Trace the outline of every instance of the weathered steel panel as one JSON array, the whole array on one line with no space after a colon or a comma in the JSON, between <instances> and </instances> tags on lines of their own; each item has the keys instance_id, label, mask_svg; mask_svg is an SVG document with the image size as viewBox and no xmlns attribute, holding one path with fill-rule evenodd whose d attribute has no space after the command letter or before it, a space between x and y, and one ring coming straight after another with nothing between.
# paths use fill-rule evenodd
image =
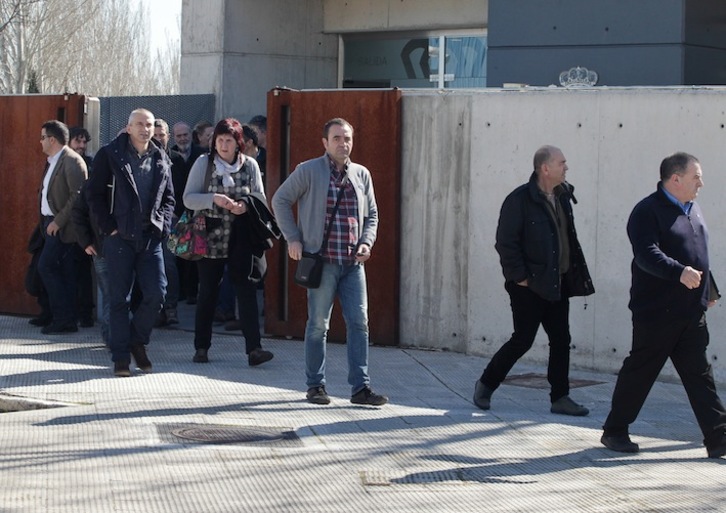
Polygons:
<instances>
[{"instance_id":1,"label":"weathered steel panel","mask_svg":"<svg viewBox=\"0 0 726 513\"><path fill-rule=\"evenodd\" d=\"M398 343L399 291L400 142L401 94L399 90L339 91L297 91L276 89L268 93L268 140L267 193L270 199L284 179L299 163L323 155L322 132L324 123L333 117L342 117L352 124L354 131L353 161L366 166L372 174L379 210L380 222L377 241L373 249L371 260L365 265L368 281L369 321L371 340L373 344L394 345ZM307 316L306 291L294 284L292 278L295 266L288 258L285 244L281 243L268 253L269 273L266 282L265 316L267 332L273 335L303 337ZM339 307L335 306L329 340L345 341L345 329Z\"/></svg>"}]
</instances>

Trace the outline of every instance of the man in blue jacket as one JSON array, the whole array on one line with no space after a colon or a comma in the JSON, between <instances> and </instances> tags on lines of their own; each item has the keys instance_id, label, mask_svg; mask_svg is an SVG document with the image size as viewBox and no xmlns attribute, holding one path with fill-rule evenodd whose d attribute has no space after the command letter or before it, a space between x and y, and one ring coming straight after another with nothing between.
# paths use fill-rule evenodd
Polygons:
<instances>
[{"instance_id":1,"label":"man in blue jacket","mask_svg":"<svg viewBox=\"0 0 726 513\"><path fill-rule=\"evenodd\" d=\"M540 325L544 327L549 339L548 379L551 386L550 396L552 413L579 416L588 415L588 409L569 398L569 357L571 337L569 330L569 297L591 295L594 290L580 245L577 238L571 201L576 202L572 193L574 188L564 180L568 167L561 149L552 146L542 146L533 157L534 170L528 183L520 186L507 196L501 208L495 246L499 255L512 310L514 334L495 354L476 383L473 401L480 409L489 410L492 393L498 388L516 362L531 348Z\"/></svg>"},{"instance_id":2,"label":"man in blue jacket","mask_svg":"<svg viewBox=\"0 0 726 513\"><path fill-rule=\"evenodd\" d=\"M175 204L171 172L171 162L166 154L152 139L154 132L154 115L146 109L137 109L131 113L126 131L98 152L93 163L93 172L88 185L88 200L91 214L104 238L103 253L109 271L110 305L110 347L114 364L114 374L119 377L130 377L130 355L134 356L137 366L144 372L151 372L152 366L145 352L154 323L163 303L167 284L165 275L161 241L168 235ZM135 279L143 295L141 303L130 321L127 297Z\"/></svg>"},{"instance_id":3,"label":"man in blue jacket","mask_svg":"<svg viewBox=\"0 0 726 513\"><path fill-rule=\"evenodd\" d=\"M653 384L669 357L682 381L702 433L708 456L713 459L726 455L726 411L717 394L711 367L706 354L709 337L705 314L707 308L714 305L718 296L709 270L708 233L700 208L695 199L703 184L702 171L698 158L685 153L677 153L662 160L660 171L660 180L656 191L638 203L632 212L626 227L634 255L631 267L632 279L629 307L632 313L633 333L632 348L620 371L613 394L611 411L605 422L601 442L609 449L620 452L638 453L640 447L629 438L629 425L634 422Z\"/></svg>"}]
</instances>

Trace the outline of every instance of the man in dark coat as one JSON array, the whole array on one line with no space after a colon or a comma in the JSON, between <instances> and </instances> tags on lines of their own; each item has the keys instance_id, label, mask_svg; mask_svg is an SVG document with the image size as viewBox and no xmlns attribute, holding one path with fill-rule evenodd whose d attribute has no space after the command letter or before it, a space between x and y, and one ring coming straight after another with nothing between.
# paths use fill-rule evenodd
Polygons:
<instances>
[{"instance_id":1,"label":"man in dark coat","mask_svg":"<svg viewBox=\"0 0 726 513\"><path fill-rule=\"evenodd\" d=\"M569 398L569 358L571 337L569 330L569 297L593 294L594 290L575 229L572 205L574 188L564 180L568 166L561 150L552 146L543 146L534 155L534 171L528 183L518 187L506 198L502 206L497 230L495 247L499 254L505 280L505 288L509 294L513 317L514 333L493 357L475 385L474 402L480 409L489 410L491 395L500 385L516 362L531 348L540 325L544 327L549 339L548 379L550 386L551 413L579 416L587 415L590 411Z\"/></svg>"},{"instance_id":2,"label":"man in dark coat","mask_svg":"<svg viewBox=\"0 0 726 513\"><path fill-rule=\"evenodd\" d=\"M109 268L110 308L110 347L114 364L114 374L119 377L130 377L130 355L134 356L137 366L144 372L151 372L152 365L147 356L145 347L149 342L152 328L163 302L167 283L164 271L162 240L169 234L175 203L171 172L171 162L165 152L152 140L154 117L147 109L137 109L131 113L126 131L100 150L94 158L93 170L88 187L88 201L92 217L103 239L103 254ZM143 299L131 318L127 297L135 280L139 284Z\"/></svg>"},{"instance_id":3,"label":"man in dark coat","mask_svg":"<svg viewBox=\"0 0 726 513\"><path fill-rule=\"evenodd\" d=\"M634 256L631 267L632 279L629 307L632 313L633 333L632 348L619 373L612 399L612 408L605 422L601 443L613 451L635 453L640 447L629 439L629 426L636 418L665 362L670 358L681 379L702 433L709 458L720 458L726 455L726 411L717 393L711 366L706 354L709 337L705 311L715 304L718 294L710 274L708 248L708 232L700 208L695 199L703 183L701 165L693 155L677 153L662 160L657 190L636 205L628 221L627 230Z\"/></svg>"}]
</instances>

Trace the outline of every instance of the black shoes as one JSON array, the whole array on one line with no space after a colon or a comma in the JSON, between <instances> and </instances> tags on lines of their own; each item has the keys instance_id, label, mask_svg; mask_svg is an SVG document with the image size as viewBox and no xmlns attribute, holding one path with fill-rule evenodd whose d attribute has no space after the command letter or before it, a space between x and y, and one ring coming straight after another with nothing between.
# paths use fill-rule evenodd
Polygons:
<instances>
[{"instance_id":1,"label":"black shoes","mask_svg":"<svg viewBox=\"0 0 726 513\"><path fill-rule=\"evenodd\" d=\"M716 459L721 458L726 455L726 436L724 436L717 445L711 447L707 447L708 458Z\"/></svg>"},{"instance_id":2,"label":"black shoes","mask_svg":"<svg viewBox=\"0 0 726 513\"><path fill-rule=\"evenodd\" d=\"M174 325L179 324L178 314L176 308L166 308L164 312L166 323L166 325Z\"/></svg>"},{"instance_id":3,"label":"black shoes","mask_svg":"<svg viewBox=\"0 0 726 513\"><path fill-rule=\"evenodd\" d=\"M229 320L224 323L224 330L227 331L240 331L242 328L241 321L238 320L233 318L233 319Z\"/></svg>"},{"instance_id":4,"label":"black shoes","mask_svg":"<svg viewBox=\"0 0 726 513\"><path fill-rule=\"evenodd\" d=\"M130 351L135 361L137 366L142 372L147 373L152 373L152 364L148 358L144 345L131 345Z\"/></svg>"},{"instance_id":5,"label":"black shoes","mask_svg":"<svg viewBox=\"0 0 726 513\"><path fill-rule=\"evenodd\" d=\"M550 411L553 413L574 416L585 416L589 414L589 410L585 407L576 403L568 396L564 396L552 403Z\"/></svg>"},{"instance_id":6,"label":"black shoes","mask_svg":"<svg viewBox=\"0 0 726 513\"><path fill-rule=\"evenodd\" d=\"M131 377L130 366L130 361L120 361L114 363L114 375L117 377Z\"/></svg>"},{"instance_id":7,"label":"black shoes","mask_svg":"<svg viewBox=\"0 0 726 513\"><path fill-rule=\"evenodd\" d=\"M354 404L357 404L373 406L380 406L386 404L388 401L388 397L374 393L368 386L366 386L351 397L350 402ZM327 393L324 385L319 385L321 386L312 387L307 390L307 401L313 404L324 405L330 404L331 400Z\"/></svg>"},{"instance_id":8,"label":"black shoes","mask_svg":"<svg viewBox=\"0 0 726 513\"><path fill-rule=\"evenodd\" d=\"M490 389L479 380L478 379L475 385L475 389L473 399L474 404L478 407L483 410L490 410L490 401L493 390Z\"/></svg>"},{"instance_id":9,"label":"black shoes","mask_svg":"<svg viewBox=\"0 0 726 513\"><path fill-rule=\"evenodd\" d=\"M330 398L326 392L325 387L321 385L322 386L313 387L309 388L306 395L307 401L313 404L326 405L330 403Z\"/></svg>"},{"instance_id":10,"label":"black shoes","mask_svg":"<svg viewBox=\"0 0 726 513\"><path fill-rule=\"evenodd\" d=\"M41 331L42 334L58 334L71 333L78 332L78 328L75 323L65 324L59 324L52 322L51 323L43 327Z\"/></svg>"},{"instance_id":11,"label":"black shoes","mask_svg":"<svg viewBox=\"0 0 726 513\"><path fill-rule=\"evenodd\" d=\"M370 388L366 386L351 397L350 402L354 404L358 404L378 406L385 405L388 401L388 397L374 393Z\"/></svg>"},{"instance_id":12,"label":"black shoes","mask_svg":"<svg viewBox=\"0 0 726 513\"><path fill-rule=\"evenodd\" d=\"M631 441L629 435L614 435L610 436L603 434L601 438L601 443L607 448L613 451L627 453L635 453L639 452L639 445ZM709 456L710 458L710 451Z\"/></svg>"},{"instance_id":13,"label":"black shoes","mask_svg":"<svg viewBox=\"0 0 726 513\"><path fill-rule=\"evenodd\" d=\"M248 362L249 366L256 366L271 360L274 356L272 352L264 350L260 348L256 348L249 353L248 358Z\"/></svg>"},{"instance_id":14,"label":"black shoes","mask_svg":"<svg viewBox=\"0 0 726 513\"><path fill-rule=\"evenodd\" d=\"M38 317L32 318L27 322L31 325L39 327L43 327L48 326L52 321L52 317L40 316Z\"/></svg>"},{"instance_id":15,"label":"black shoes","mask_svg":"<svg viewBox=\"0 0 726 513\"><path fill-rule=\"evenodd\" d=\"M207 363L209 362L208 355L208 349L197 349L194 356L192 361L195 363Z\"/></svg>"},{"instance_id":16,"label":"black shoes","mask_svg":"<svg viewBox=\"0 0 726 513\"><path fill-rule=\"evenodd\" d=\"M94 320L92 316L90 315L85 315L80 317L79 323L80 327L87 328L93 327L94 325Z\"/></svg>"},{"instance_id":17,"label":"black shoes","mask_svg":"<svg viewBox=\"0 0 726 513\"><path fill-rule=\"evenodd\" d=\"M219 323L221 324L231 320L235 320L235 314L226 312L221 309L217 308L215 311L214 319L214 323Z\"/></svg>"}]
</instances>

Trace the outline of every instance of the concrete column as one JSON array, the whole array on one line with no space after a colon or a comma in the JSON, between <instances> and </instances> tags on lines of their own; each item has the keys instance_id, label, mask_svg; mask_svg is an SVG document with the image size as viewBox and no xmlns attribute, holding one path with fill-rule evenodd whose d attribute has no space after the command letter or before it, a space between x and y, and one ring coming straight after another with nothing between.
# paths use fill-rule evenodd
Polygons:
<instances>
[{"instance_id":1,"label":"concrete column","mask_svg":"<svg viewBox=\"0 0 726 513\"><path fill-rule=\"evenodd\" d=\"M182 42L181 89L183 94L214 93L217 97L217 118L232 116L245 121L254 115L266 112L266 92L277 86L283 86L295 89L334 88L337 84L338 36L323 33L323 0L269 0L262 2L235 0L213 0L206 2L184 0L182 20Z\"/></svg>"}]
</instances>

